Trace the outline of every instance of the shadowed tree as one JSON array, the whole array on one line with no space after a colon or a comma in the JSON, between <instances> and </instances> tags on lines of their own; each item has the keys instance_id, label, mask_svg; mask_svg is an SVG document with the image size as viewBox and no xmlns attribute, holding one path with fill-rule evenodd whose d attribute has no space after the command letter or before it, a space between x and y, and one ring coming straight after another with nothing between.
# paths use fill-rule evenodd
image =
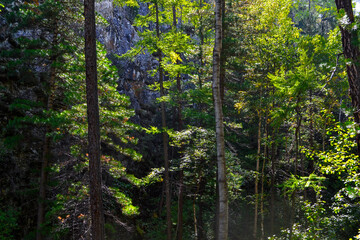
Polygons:
<instances>
[{"instance_id":1,"label":"shadowed tree","mask_svg":"<svg viewBox=\"0 0 360 240\"><path fill-rule=\"evenodd\" d=\"M91 225L92 239L97 240L105 240L104 227L104 219L103 214L101 173L100 152L100 138L99 115L98 94L97 79L96 46L95 17L94 0L85 0L84 3L85 27L85 52L86 74L87 111L88 127L88 140L89 162L90 195L90 203Z\"/></svg>"}]
</instances>

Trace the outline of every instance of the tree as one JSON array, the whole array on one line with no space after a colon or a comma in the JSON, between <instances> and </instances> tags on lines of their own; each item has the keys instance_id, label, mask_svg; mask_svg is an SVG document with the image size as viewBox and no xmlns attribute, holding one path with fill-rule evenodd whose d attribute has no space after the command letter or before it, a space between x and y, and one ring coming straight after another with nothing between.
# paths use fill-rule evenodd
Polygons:
<instances>
[{"instance_id":1,"label":"tree","mask_svg":"<svg viewBox=\"0 0 360 240\"><path fill-rule=\"evenodd\" d=\"M226 175L225 145L224 140L224 130L222 106L221 90L220 81L221 83L220 74L221 76L220 70L222 47L222 0L217 0L215 8L215 42L213 54L213 96L215 113L216 133L217 159L217 190L218 188L217 197L217 215L216 238L218 240L226 240L228 236L228 197Z\"/></svg>"},{"instance_id":2,"label":"tree","mask_svg":"<svg viewBox=\"0 0 360 240\"><path fill-rule=\"evenodd\" d=\"M341 32L342 37L343 53L345 58L350 60L346 67L347 71L349 85L350 89L349 92L352 100L352 104L354 109L354 119L357 124L360 124L360 80L359 82L360 74L360 65L358 64L360 59L360 52L358 44L358 35L357 28L354 27L355 21L351 0L335 0L336 5L339 13L343 15L340 21L339 27ZM360 155L360 134L357 134L357 147L358 155Z\"/></svg>"},{"instance_id":3,"label":"tree","mask_svg":"<svg viewBox=\"0 0 360 240\"><path fill-rule=\"evenodd\" d=\"M90 203L91 223L92 239L97 240L105 240L103 211L102 196L101 165L100 158L100 137L99 116L98 93L97 81L96 46L95 12L95 5L94 0L84 0L85 26L85 52L86 74L87 111L88 127L89 174L90 182Z\"/></svg>"}]
</instances>

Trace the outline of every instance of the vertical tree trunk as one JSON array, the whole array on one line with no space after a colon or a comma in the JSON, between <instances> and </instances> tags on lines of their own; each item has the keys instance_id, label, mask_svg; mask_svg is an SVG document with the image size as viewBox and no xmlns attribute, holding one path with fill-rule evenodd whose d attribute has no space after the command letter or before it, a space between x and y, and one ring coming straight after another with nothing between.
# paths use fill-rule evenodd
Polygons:
<instances>
[{"instance_id":1,"label":"vertical tree trunk","mask_svg":"<svg viewBox=\"0 0 360 240\"><path fill-rule=\"evenodd\" d=\"M310 150L313 151L314 149L314 135L313 118L313 106L312 95L312 91L311 89L309 94L310 96L310 107L309 111L310 119L309 129L310 133L309 134L309 138ZM314 160L309 159L308 171L311 173L314 171ZM341 103L340 104L341 106Z\"/></svg>"},{"instance_id":2,"label":"vertical tree trunk","mask_svg":"<svg viewBox=\"0 0 360 240\"><path fill-rule=\"evenodd\" d=\"M195 239L198 239L198 227L197 222L196 207L196 194L193 199L193 214L194 230L194 235Z\"/></svg>"},{"instance_id":3,"label":"vertical tree trunk","mask_svg":"<svg viewBox=\"0 0 360 240\"><path fill-rule=\"evenodd\" d=\"M102 199L101 161L100 163L100 139L99 116L98 93L97 79L96 46L95 12L94 0L85 0L84 3L85 27L85 52L86 74L86 84L87 106L88 136L89 166L90 192L90 201L91 227L92 239L97 240L105 240L103 208Z\"/></svg>"},{"instance_id":4,"label":"vertical tree trunk","mask_svg":"<svg viewBox=\"0 0 360 240\"><path fill-rule=\"evenodd\" d=\"M272 130L272 134L271 139L272 139L271 146L271 157L270 155L271 163L271 178L270 197L270 227L271 235L275 234L274 233L275 219L275 169L276 171L275 166L275 134L276 136L275 130Z\"/></svg>"},{"instance_id":5,"label":"vertical tree trunk","mask_svg":"<svg viewBox=\"0 0 360 240\"><path fill-rule=\"evenodd\" d=\"M354 24L355 20L352 8L352 0L335 0L336 5L339 13L342 9L345 11L346 17L349 22L350 23L346 26L339 25L342 37L342 42L345 59L349 60L347 66L347 72L349 85L350 89L349 90L354 110L354 118L358 126L360 123L360 66L359 64L360 52L359 48L357 44L358 40L358 30L351 27L350 29L350 24ZM358 150L358 155L360 155L360 134L358 133L356 138Z\"/></svg>"},{"instance_id":6,"label":"vertical tree trunk","mask_svg":"<svg viewBox=\"0 0 360 240\"><path fill-rule=\"evenodd\" d=\"M47 174L47 169L49 164L50 150L50 145L51 141L50 137L46 136L47 134L51 132L51 128L48 124L45 131L44 136L43 150L41 162L42 163L41 168L40 176L39 193L38 210L37 221L37 225L36 240L42 240L43 236L41 232L42 227L45 223L46 201L46 196ZM56 73L55 62L57 58L56 47L58 43L58 36L57 38L58 31L57 20L55 20L53 37L51 50L52 50L50 61L51 63L50 69L49 92L46 107L47 110L52 110L54 102L56 87L56 81L55 83Z\"/></svg>"},{"instance_id":7,"label":"vertical tree trunk","mask_svg":"<svg viewBox=\"0 0 360 240\"><path fill-rule=\"evenodd\" d=\"M183 170L180 165L179 178L179 183L178 202L177 223L177 230L176 239L178 240L182 240L183 234L183 200L184 202L183 195L184 184L183 179L184 177ZM182 91L181 86L181 78L179 72L176 79L177 87L177 105L178 103L177 110L178 131L180 131L183 129L182 112L182 108L181 99L180 95ZM174 31L177 31L177 23L176 10L176 6L175 3L172 7L173 19L173 27ZM179 64L179 60L177 60L177 64Z\"/></svg>"},{"instance_id":8,"label":"vertical tree trunk","mask_svg":"<svg viewBox=\"0 0 360 240\"><path fill-rule=\"evenodd\" d=\"M263 152L264 154L264 158L262 166L261 177L261 194L260 203L261 221L261 239L264 239L265 234L264 229L264 191L265 173L265 169L266 161L268 158L268 145L266 144L264 144L264 148ZM267 139L268 139L268 111L266 111L264 119L264 138Z\"/></svg>"},{"instance_id":9,"label":"vertical tree trunk","mask_svg":"<svg viewBox=\"0 0 360 240\"><path fill-rule=\"evenodd\" d=\"M162 127L163 131L162 135L163 139L163 153L164 157L165 177L165 185L166 207L166 212L167 234L167 240L171 240L171 230L172 226L171 219L171 204L170 183L169 170L168 147L168 135L165 131L167 126L166 121L166 113L165 104L162 100L161 105L161 109ZM162 53L160 49L158 50L159 60L159 69L158 71L159 75L160 93L160 97L163 97L165 94L163 83L163 70L161 66L162 60ZM156 31L158 40L160 40L160 30L159 15L158 2L155 3L156 19Z\"/></svg>"},{"instance_id":10,"label":"vertical tree trunk","mask_svg":"<svg viewBox=\"0 0 360 240\"><path fill-rule=\"evenodd\" d=\"M258 123L258 128L257 147L256 168L255 187L254 192L255 196L255 200L254 219L254 223L253 238L256 239L257 237L258 216L258 202L259 197L258 188L259 176L260 164L261 144L261 103L258 112L258 116L259 120ZM261 95L260 93L260 97L261 99Z\"/></svg>"},{"instance_id":11,"label":"vertical tree trunk","mask_svg":"<svg viewBox=\"0 0 360 240\"><path fill-rule=\"evenodd\" d=\"M227 46L224 44L225 30L226 27L225 22L225 0L222 0L221 10L222 12L222 26L221 35L222 43L221 41L222 48L221 46L220 65L220 93L222 103L224 101L225 89L225 70L226 55L224 54L226 51Z\"/></svg>"},{"instance_id":12,"label":"vertical tree trunk","mask_svg":"<svg viewBox=\"0 0 360 240\"><path fill-rule=\"evenodd\" d=\"M204 203L202 197L204 193L206 185L206 182L203 176L203 174L204 173L200 172L199 186L198 193L199 197L198 198L198 215L197 219L198 225L198 240L206 240L206 234L204 225L203 216ZM204 159L201 159L201 163L203 160ZM202 163L201 165L203 165Z\"/></svg>"},{"instance_id":13,"label":"vertical tree trunk","mask_svg":"<svg viewBox=\"0 0 360 240\"><path fill-rule=\"evenodd\" d=\"M217 240L227 240L228 236L228 195L227 191L226 168L225 156L224 135L223 116L222 107L220 79L220 63L222 48L222 0L216 0L215 13L215 44L213 54L213 94L215 115L216 127L216 134L217 156L217 174L218 196L218 213L217 236Z\"/></svg>"},{"instance_id":14,"label":"vertical tree trunk","mask_svg":"<svg viewBox=\"0 0 360 240\"><path fill-rule=\"evenodd\" d=\"M184 176L183 170L180 165L179 179L179 183L178 202L177 225L177 234L176 239L181 240L182 240L183 236L183 212L184 192L183 194L184 188L184 184L183 180ZM176 80L177 90L177 111L178 131L184 130L183 129L182 110L181 97L180 95L182 91L181 84L181 78L179 73L178 72ZM176 6L175 3L172 7L173 19L173 27L174 31L177 31L177 21L176 10ZM180 64L179 60L177 60L177 64Z\"/></svg>"},{"instance_id":15,"label":"vertical tree trunk","mask_svg":"<svg viewBox=\"0 0 360 240\"><path fill-rule=\"evenodd\" d=\"M199 86L200 90L202 88L202 84L203 66L203 48L204 42L203 29L202 12L200 13L199 28L199 35L200 41L199 52L200 64L198 76ZM199 6L200 10L202 9L203 5L203 4L202 0L199 1Z\"/></svg>"}]
</instances>

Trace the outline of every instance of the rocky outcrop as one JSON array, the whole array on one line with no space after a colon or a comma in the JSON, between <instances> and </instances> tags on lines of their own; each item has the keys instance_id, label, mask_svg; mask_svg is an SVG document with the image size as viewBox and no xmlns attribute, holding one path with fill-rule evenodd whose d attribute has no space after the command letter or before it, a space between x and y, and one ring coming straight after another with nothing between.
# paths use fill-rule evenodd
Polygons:
<instances>
[{"instance_id":1,"label":"rocky outcrop","mask_svg":"<svg viewBox=\"0 0 360 240\"><path fill-rule=\"evenodd\" d=\"M147 85L154 83L154 78L149 75L148 71L156 68L158 62L153 56L148 53L138 55L132 60L127 60L117 57L122 55L135 46L136 42L140 39L136 28L132 24L137 14L146 15L148 10L146 4L141 4L139 9L127 7L114 6L113 0L105 0L100 2L96 3L96 10L107 20L108 25L102 26L98 26L97 31L97 36L100 42L105 46L109 53L109 57L118 68L120 77L119 82L119 92L130 96L133 108L138 112L146 115L148 114L149 106L153 104L155 99L160 95L156 92L150 91Z\"/></svg>"}]
</instances>

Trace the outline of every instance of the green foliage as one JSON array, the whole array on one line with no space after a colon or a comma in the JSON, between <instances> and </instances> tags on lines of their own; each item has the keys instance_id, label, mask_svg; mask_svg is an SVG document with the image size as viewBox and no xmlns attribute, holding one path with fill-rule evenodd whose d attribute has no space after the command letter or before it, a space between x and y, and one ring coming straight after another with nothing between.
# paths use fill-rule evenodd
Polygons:
<instances>
[{"instance_id":1,"label":"green foliage","mask_svg":"<svg viewBox=\"0 0 360 240\"><path fill-rule=\"evenodd\" d=\"M123 193L118 190L119 189L114 188L110 188L113 191L114 195L115 199L116 197L117 202L123 206L122 211L123 214L129 216L134 216L139 214L139 207L133 206L132 204L132 200Z\"/></svg>"},{"instance_id":2,"label":"green foliage","mask_svg":"<svg viewBox=\"0 0 360 240\"><path fill-rule=\"evenodd\" d=\"M328 151L320 152L319 156L321 160L319 163L319 171L328 176L334 176L341 182L343 187L337 190L335 197L335 203L332 207L336 215L351 207L359 204L360 190L360 180L358 175L359 163L359 156L355 153L356 149L355 137L358 130L356 124L350 121L343 124L337 124L327 132L330 136L330 145L331 147Z\"/></svg>"},{"instance_id":3,"label":"green foliage","mask_svg":"<svg viewBox=\"0 0 360 240\"><path fill-rule=\"evenodd\" d=\"M14 239L14 234L19 228L19 226L17 222L19 215L19 213L14 209L10 208L6 210L0 210L0 239L3 240L10 240Z\"/></svg>"},{"instance_id":4,"label":"green foliage","mask_svg":"<svg viewBox=\"0 0 360 240\"><path fill-rule=\"evenodd\" d=\"M319 195L322 189L325 187L320 184L327 178L323 177L319 177L313 173L306 177L298 177L293 175L287 180L283 183L282 187L284 188L285 192L289 197L293 195L295 192L299 191L303 191L308 188L310 188L314 190L317 195Z\"/></svg>"}]
</instances>

